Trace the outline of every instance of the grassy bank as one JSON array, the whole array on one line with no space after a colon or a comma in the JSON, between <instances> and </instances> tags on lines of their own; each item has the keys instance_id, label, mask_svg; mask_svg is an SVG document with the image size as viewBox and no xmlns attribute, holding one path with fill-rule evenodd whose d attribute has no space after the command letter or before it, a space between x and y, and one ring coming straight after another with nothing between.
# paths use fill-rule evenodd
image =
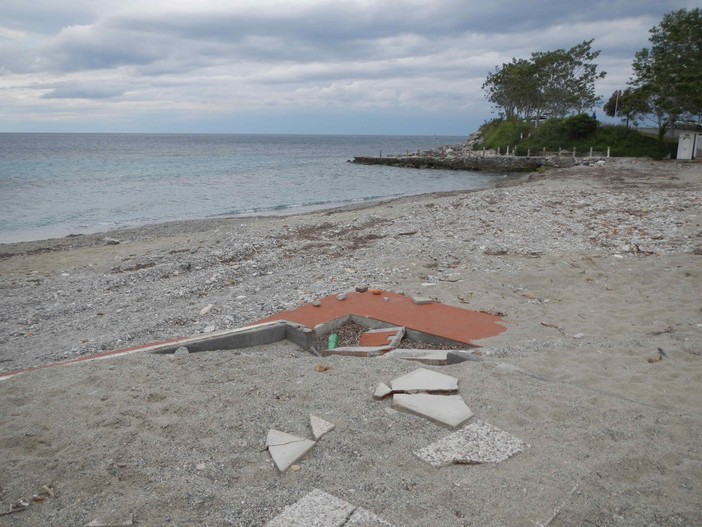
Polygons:
<instances>
[{"instance_id":1,"label":"grassy bank","mask_svg":"<svg viewBox=\"0 0 702 527\"><path fill-rule=\"evenodd\" d=\"M504 151L507 146L511 148L517 147L517 155L526 155L529 149L533 155L543 150L554 151L561 149L569 151L575 148L577 152L586 153L592 148L596 152L606 152L609 146L611 156L622 157L644 157L657 158L669 156L674 157L677 149L677 142L668 140L664 144L663 152L659 155L656 138L644 136L634 129L616 125L604 125L586 115L582 115L564 119L551 119L541 122L537 128L533 122L497 119L484 124L481 128L482 142L478 147L491 149L500 148Z\"/></svg>"}]
</instances>

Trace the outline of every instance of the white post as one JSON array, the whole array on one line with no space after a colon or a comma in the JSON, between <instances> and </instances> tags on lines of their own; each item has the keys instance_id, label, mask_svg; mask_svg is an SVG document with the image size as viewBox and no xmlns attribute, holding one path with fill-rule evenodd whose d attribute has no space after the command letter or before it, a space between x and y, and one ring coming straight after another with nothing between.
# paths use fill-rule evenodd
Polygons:
<instances>
[{"instance_id":1,"label":"white post","mask_svg":"<svg viewBox=\"0 0 702 527\"><path fill-rule=\"evenodd\" d=\"M607 152L607 158L611 157L610 156L610 148L608 145Z\"/></svg>"},{"instance_id":2,"label":"white post","mask_svg":"<svg viewBox=\"0 0 702 527\"><path fill-rule=\"evenodd\" d=\"M528 149L527 153L527 157L530 157L530 149Z\"/></svg>"},{"instance_id":3,"label":"white post","mask_svg":"<svg viewBox=\"0 0 702 527\"><path fill-rule=\"evenodd\" d=\"M510 148L509 144L506 148L506 155L509 156L510 154Z\"/></svg>"},{"instance_id":4,"label":"white post","mask_svg":"<svg viewBox=\"0 0 702 527\"><path fill-rule=\"evenodd\" d=\"M592 158L593 154L593 147L590 147L589 157Z\"/></svg>"},{"instance_id":5,"label":"white post","mask_svg":"<svg viewBox=\"0 0 702 527\"><path fill-rule=\"evenodd\" d=\"M573 152L572 154L574 160L576 156L576 149L577 148L573 147Z\"/></svg>"}]
</instances>

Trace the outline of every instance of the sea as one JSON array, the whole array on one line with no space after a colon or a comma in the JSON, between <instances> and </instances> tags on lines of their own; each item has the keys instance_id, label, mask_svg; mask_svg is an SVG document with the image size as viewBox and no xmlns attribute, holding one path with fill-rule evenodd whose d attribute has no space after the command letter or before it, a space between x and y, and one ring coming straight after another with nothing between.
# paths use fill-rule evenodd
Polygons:
<instances>
[{"instance_id":1,"label":"sea","mask_svg":"<svg viewBox=\"0 0 702 527\"><path fill-rule=\"evenodd\" d=\"M409 195L489 187L512 176L460 171L425 170L359 165L348 162L355 156L400 155L463 142L465 137L441 136L255 135L235 134L109 134L54 133L0 133L0 244L107 231L113 229L179 220L240 216L286 214Z\"/></svg>"}]
</instances>

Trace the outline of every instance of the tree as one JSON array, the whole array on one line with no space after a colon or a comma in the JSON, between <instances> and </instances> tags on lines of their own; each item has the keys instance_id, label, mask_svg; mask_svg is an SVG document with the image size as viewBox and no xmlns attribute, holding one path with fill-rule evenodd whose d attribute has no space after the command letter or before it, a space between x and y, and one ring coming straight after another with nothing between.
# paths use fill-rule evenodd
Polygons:
<instances>
[{"instance_id":1,"label":"tree","mask_svg":"<svg viewBox=\"0 0 702 527\"><path fill-rule=\"evenodd\" d=\"M591 49L593 40L588 40L569 49L532 53L530 60L513 58L511 62L495 68L495 72L489 74L483 86L488 100L508 118L519 117L527 118L532 114L540 115L546 112L559 118L570 113L576 114L594 106L599 100L594 91L594 81L605 76L605 72L597 72L597 65L593 63L600 53Z\"/></svg>"},{"instance_id":2,"label":"tree","mask_svg":"<svg viewBox=\"0 0 702 527\"><path fill-rule=\"evenodd\" d=\"M615 90L612 95L603 107L605 114L611 117L620 117L625 121L627 129L632 121L636 127L638 118L651 112L649 101L640 90L636 90L629 88L622 90Z\"/></svg>"},{"instance_id":3,"label":"tree","mask_svg":"<svg viewBox=\"0 0 702 527\"><path fill-rule=\"evenodd\" d=\"M666 14L658 25L651 28L649 40L651 48L645 48L636 53L632 66L635 75L629 83L638 93L640 97L648 101L650 106L648 114L654 117L658 127L659 153L662 153L663 139L668 129L675 125L676 121L685 116L696 116L702 114L702 10L698 8L690 10L683 9Z\"/></svg>"}]
</instances>

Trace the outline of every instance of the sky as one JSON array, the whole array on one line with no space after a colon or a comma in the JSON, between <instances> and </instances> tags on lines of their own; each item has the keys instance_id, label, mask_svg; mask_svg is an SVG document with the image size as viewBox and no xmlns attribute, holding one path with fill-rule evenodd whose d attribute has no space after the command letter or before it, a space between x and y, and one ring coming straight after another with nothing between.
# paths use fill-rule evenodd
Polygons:
<instances>
[{"instance_id":1,"label":"sky","mask_svg":"<svg viewBox=\"0 0 702 527\"><path fill-rule=\"evenodd\" d=\"M596 84L596 92L606 100L615 89L626 88L635 51L648 46L649 30L667 13L678 9L702 7L701 0L536 0L167 0L1 0L0 5L0 132L302 133L321 134L467 135L496 114L480 88L489 72L516 57L528 58L532 52L569 48L585 40L594 39L593 49L602 50L596 64L608 75Z\"/></svg>"}]
</instances>

